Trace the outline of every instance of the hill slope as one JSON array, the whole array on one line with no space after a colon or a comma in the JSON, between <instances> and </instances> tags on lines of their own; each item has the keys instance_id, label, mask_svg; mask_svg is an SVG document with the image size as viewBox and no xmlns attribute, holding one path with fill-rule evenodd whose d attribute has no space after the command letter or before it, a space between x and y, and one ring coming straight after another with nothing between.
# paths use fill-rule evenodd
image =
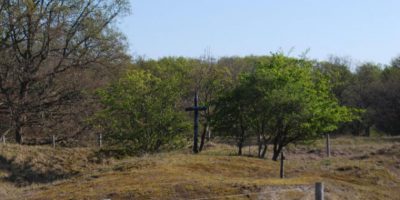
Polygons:
<instances>
[{"instance_id":1,"label":"hill slope","mask_svg":"<svg viewBox=\"0 0 400 200\"><path fill-rule=\"evenodd\" d=\"M400 142L393 139L342 138L333 140L333 157L329 159L324 157L322 141L317 142L314 146L292 146L286 149L287 160L285 161L286 179L279 179L279 163L246 156L234 156L236 149L228 145L216 144L210 144L205 151L198 155L192 155L187 150L118 160L102 160L95 157L91 149L76 149L41 147L29 147L14 145L0 146L0 199L112 199L314 199L314 182L323 181L326 186L326 199L400 199L397 193L400 189ZM245 150L255 153L254 147Z\"/></svg>"}]
</instances>

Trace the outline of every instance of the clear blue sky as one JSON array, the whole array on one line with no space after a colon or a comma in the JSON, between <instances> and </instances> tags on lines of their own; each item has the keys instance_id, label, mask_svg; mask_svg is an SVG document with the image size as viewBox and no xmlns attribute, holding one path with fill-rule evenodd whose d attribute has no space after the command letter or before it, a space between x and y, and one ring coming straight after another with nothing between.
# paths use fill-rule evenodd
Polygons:
<instances>
[{"instance_id":1,"label":"clear blue sky","mask_svg":"<svg viewBox=\"0 0 400 200\"><path fill-rule=\"evenodd\" d=\"M294 48L290 55L296 56L309 49L308 57L314 59L326 59L329 55L350 56L357 62L369 61L386 64L394 57L400 55L400 0L239 0L131 0L132 14L120 20L118 25L127 37L130 45L130 52L134 55L143 55L149 58L159 58L165 56L178 56L199 57L204 54L204 50L209 48L213 56L217 57L226 56L263 55L280 50L287 53Z\"/></svg>"}]
</instances>

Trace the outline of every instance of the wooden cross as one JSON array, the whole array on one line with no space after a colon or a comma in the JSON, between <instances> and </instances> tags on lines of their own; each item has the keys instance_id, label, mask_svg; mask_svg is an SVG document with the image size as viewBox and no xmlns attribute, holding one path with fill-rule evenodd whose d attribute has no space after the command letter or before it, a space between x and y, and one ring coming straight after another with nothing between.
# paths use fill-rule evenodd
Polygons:
<instances>
[{"instance_id":1,"label":"wooden cross","mask_svg":"<svg viewBox=\"0 0 400 200\"><path fill-rule=\"evenodd\" d=\"M189 107L184 110L189 111L194 111L194 136L193 151L194 153L198 153L198 133L199 115L199 111L203 111L207 109L207 107L203 106L198 106L198 95L196 91L194 99L194 105L193 107Z\"/></svg>"}]
</instances>

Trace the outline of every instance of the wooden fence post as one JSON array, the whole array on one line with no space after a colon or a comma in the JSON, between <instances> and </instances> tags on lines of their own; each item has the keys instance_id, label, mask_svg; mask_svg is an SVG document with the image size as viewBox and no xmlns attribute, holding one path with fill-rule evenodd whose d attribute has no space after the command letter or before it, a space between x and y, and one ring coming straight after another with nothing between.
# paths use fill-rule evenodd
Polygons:
<instances>
[{"instance_id":1,"label":"wooden fence post","mask_svg":"<svg viewBox=\"0 0 400 200\"><path fill-rule=\"evenodd\" d=\"M317 182L315 185L315 200L324 200L324 184L321 182Z\"/></svg>"},{"instance_id":2,"label":"wooden fence post","mask_svg":"<svg viewBox=\"0 0 400 200\"><path fill-rule=\"evenodd\" d=\"M330 157L331 155L330 140L330 136L328 132L326 135L326 149L327 157Z\"/></svg>"},{"instance_id":3,"label":"wooden fence post","mask_svg":"<svg viewBox=\"0 0 400 200\"><path fill-rule=\"evenodd\" d=\"M56 146L56 139L55 135L52 135L52 145L54 149Z\"/></svg>"},{"instance_id":4,"label":"wooden fence post","mask_svg":"<svg viewBox=\"0 0 400 200\"><path fill-rule=\"evenodd\" d=\"M284 162L285 158L283 152L284 151L281 151L280 160L280 178L284 178Z\"/></svg>"}]
</instances>

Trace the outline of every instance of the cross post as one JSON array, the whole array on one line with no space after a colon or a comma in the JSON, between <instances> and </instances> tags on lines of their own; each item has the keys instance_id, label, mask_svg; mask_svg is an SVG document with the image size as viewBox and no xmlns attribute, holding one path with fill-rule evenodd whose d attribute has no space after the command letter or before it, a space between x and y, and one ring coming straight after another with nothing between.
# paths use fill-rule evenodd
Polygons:
<instances>
[{"instance_id":1,"label":"cross post","mask_svg":"<svg viewBox=\"0 0 400 200\"><path fill-rule=\"evenodd\" d=\"M194 153L198 153L198 136L199 118L199 111L203 111L207 109L205 106L198 106L198 94L196 91L194 99L194 105L193 107L189 107L184 110L187 111L194 111L194 136L193 151Z\"/></svg>"}]
</instances>

